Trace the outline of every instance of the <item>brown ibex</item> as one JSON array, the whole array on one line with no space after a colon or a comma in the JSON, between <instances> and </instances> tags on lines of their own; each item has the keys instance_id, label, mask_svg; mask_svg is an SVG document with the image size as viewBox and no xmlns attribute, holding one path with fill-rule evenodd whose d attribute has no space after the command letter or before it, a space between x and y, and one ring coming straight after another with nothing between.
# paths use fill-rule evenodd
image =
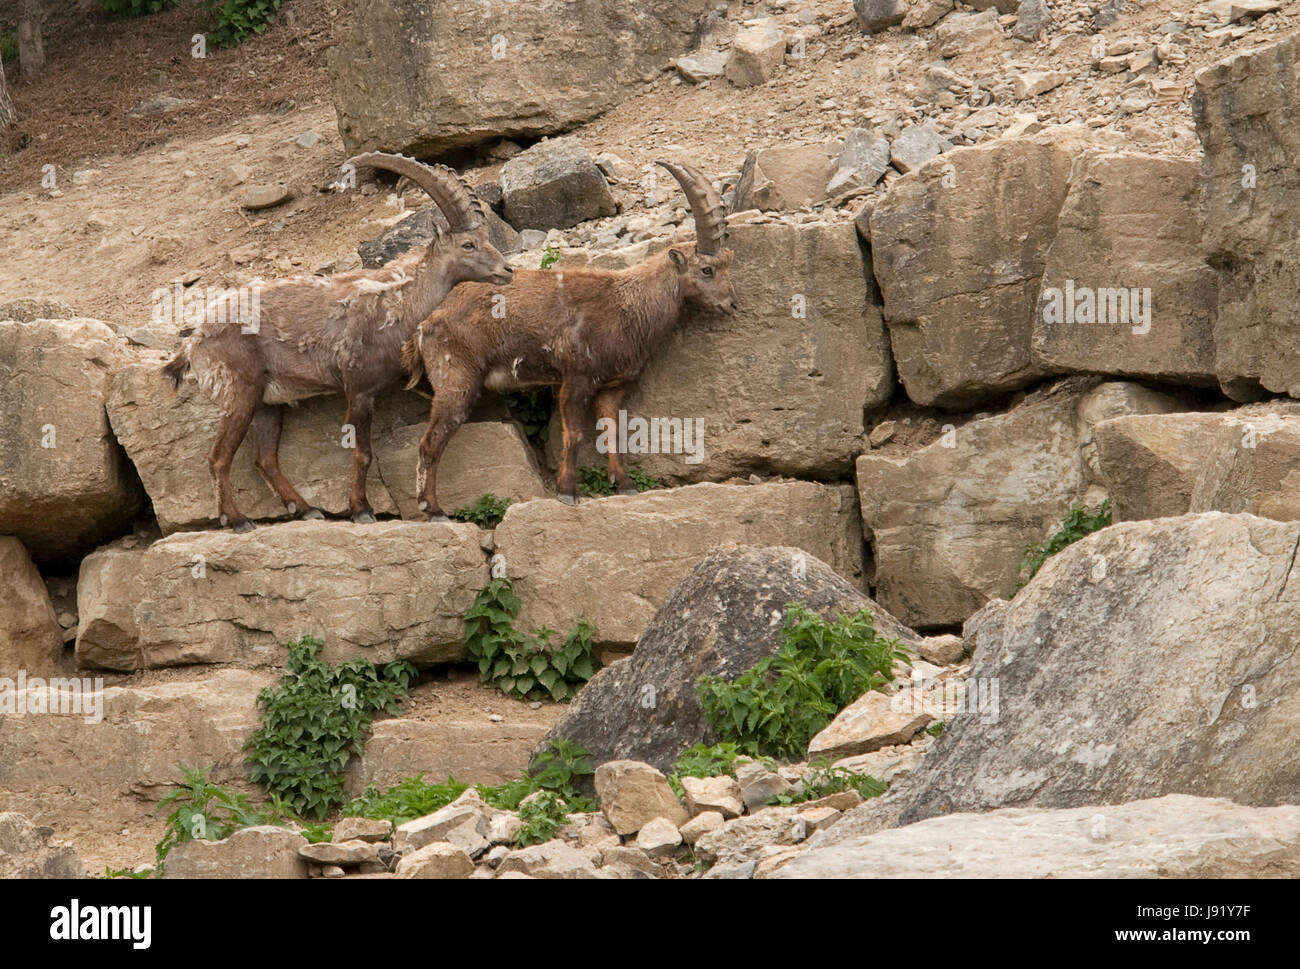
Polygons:
<instances>
[{"instance_id":1,"label":"brown ibex","mask_svg":"<svg viewBox=\"0 0 1300 969\"><path fill-rule=\"evenodd\" d=\"M236 451L251 426L257 467L292 515L317 520L324 515L301 497L279 468L278 451L284 405L321 395L341 392L347 396L347 421L355 435L350 509L353 521L367 523L375 521L366 493L366 477L372 458L370 432L375 396L400 383L405 375L401 361L402 348L423 319L462 281L489 281L489 290L511 282L512 272L499 251L490 243L482 203L455 172L443 166L429 166L400 155L367 152L345 164L396 171L426 192L442 211L451 230L377 269L347 272L331 276L293 277L256 284L254 319L242 319L233 294L214 302L189 340L163 370L177 386L187 370L193 371L200 385L222 411L208 461L217 492L219 521L242 533L254 527L235 505L229 471Z\"/></svg>"},{"instance_id":2,"label":"brown ibex","mask_svg":"<svg viewBox=\"0 0 1300 969\"><path fill-rule=\"evenodd\" d=\"M498 392L558 384L558 406L563 428L563 458L556 485L561 501L578 502L577 453L588 405L593 402L597 418L617 419L623 398L664 336L677 324L688 303L730 315L737 307L729 272L733 252L723 247L726 224L721 200L708 178L692 167L659 161L681 183L695 218L697 242L674 246L631 267L617 271L594 269L518 270L509 290L499 295L489 285L467 284L458 288L420 326L403 351L403 364L411 375L411 387L426 373L435 391L429 425L421 443L417 485L419 507L431 520L444 518L436 493L436 468L449 439L466 418L484 387ZM607 454L608 469L619 494L636 493L616 447Z\"/></svg>"}]
</instances>

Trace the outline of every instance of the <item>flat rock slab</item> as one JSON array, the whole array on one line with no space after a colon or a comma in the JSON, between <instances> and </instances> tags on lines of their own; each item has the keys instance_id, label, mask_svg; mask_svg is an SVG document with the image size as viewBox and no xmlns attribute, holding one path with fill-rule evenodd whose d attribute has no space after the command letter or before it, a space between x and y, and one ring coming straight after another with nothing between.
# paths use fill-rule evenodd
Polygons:
<instances>
[{"instance_id":1,"label":"flat rock slab","mask_svg":"<svg viewBox=\"0 0 1300 969\"><path fill-rule=\"evenodd\" d=\"M674 586L713 548L720 545L786 545L801 548L856 584L862 581L861 535L852 488L803 482L782 482L751 486L708 484L582 501L576 508L549 499L511 506L495 532L496 547L523 603L515 628L549 627L564 635L580 617L593 622L597 641L604 644L634 644Z\"/></svg>"},{"instance_id":2,"label":"flat rock slab","mask_svg":"<svg viewBox=\"0 0 1300 969\"><path fill-rule=\"evenodd\" d=\"M211 525L215 521L216 500L207 462L218 419L218 409L190 379L177 392L159 371L164 357L151 355L124 368L117 376L107 406L113 429L138 469L164 534ZM439 489L449 511L467 504L486 491L516 501L545 494L545 488L521 433L515 424L486 421L466 423L451 440L439 469ZM286 409L280 449L281 468L305 498L330 515L347 515L353 452L344 437L347 404L341 395L315 398ZM417 517L414 498L418 443L427 423L428 401L414 393L388 393L377 401L372 436L374 458L367 480L368 495L376 514ZM246 439L237 452L231 473L237 505L252 520L285 519L285 507L254 467L252 442Z\"/></svg>"},{"instance_id":3,"label":"flat rock slab","mask_svg":"<svg viewBox=\"0 0 1300 969\"><path fill-rule=\"evenodd\" d=\"M542 739L549 728L543 724L494 723L487 721L457 721L433 723L400 718L376 722L362 754L350 767L347 783L349 793L358 794L372 783L384 790L415 774L423 774L430 782L441 783L451 776L464 783L496 785L519 777L528 766L532 750ZM557 719L564 709L556 705L552 711Z\"/></svg>"},{"instance_id":4,"label":"flat rock slab","mask_svg":"<svg viewBox=\"0 0 1300 969\"><path fill-rule=\"evenodd\" d=\"M984 814L954 814L810 849L772 874L778 878L1292 878L1300 876L1300 807L1290 805L1266 808L1241 806L1228 800L1175 794L1118 805L1051 810L1008 808Z\"/></svg>"},{"instance_id":5,"label":"flat rock slab","mask_svg":"<svg viewBox=\"0 0 1300 969\"><path fill-rule=\"evenodd\" d=\"M424 664L464 658L463 617L489 576L479 528L465 524L385 522L369 525L316 521L283 523L240 535L225 531L175 534L142 549L104 548L83 560L78 587L79 619L77 655L79 666L126 670L199 663L228 663L251 667L284 665L285 644L309 633L324 640L323 658L331 663L358 658L380 663L403 658Z\"/></svg>"}]
</instances>

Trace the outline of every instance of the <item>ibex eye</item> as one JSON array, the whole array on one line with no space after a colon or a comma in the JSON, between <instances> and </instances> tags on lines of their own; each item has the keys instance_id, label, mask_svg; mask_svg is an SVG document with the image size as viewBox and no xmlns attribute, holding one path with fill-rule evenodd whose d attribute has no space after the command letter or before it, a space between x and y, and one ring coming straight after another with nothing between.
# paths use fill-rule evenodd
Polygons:
<instances>
[{"instance_id":1,"label":"ibex eye","mask_svg":"<svg viewBox=\"0 0 1300 969\"><path fill-rule=\"evenodd\" d=\"M702 274L705 276L713 276L713 269L710 267L704 267L702 270Z\"/></svg>"},{"instance_id":2,"label":"ibex eye","mask_svg":"<svg viewBox=\"0 0 1300 969\"><path fill-rule=\"evenodd\" d=\"M462 245L465 250L473 250L475 247L472 242L467 242Z\"/></svg>"}]
</instances>

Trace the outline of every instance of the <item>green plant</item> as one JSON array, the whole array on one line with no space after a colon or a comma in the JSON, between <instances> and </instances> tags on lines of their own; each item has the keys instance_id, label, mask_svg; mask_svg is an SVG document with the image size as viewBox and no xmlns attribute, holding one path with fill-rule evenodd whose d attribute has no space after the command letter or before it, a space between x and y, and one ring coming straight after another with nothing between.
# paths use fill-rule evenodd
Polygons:
<instances>
[{"instance_id":1,"label":"green plant","mask_svg":"<svg viewBox=\"0 0 1300 969\"><path fill-rule=\"evenodd\" d=\"M275 21L278 9L285 0L202 0L202 5L214 17L215 26L208 34L208 41L215 47L232 46L242 42L250 36L261 33Z\"/></svg>"},{"instance_id":2,"label":"green plant","mask_svg":"<svg viewBox=\"0 0 1300 969\"><path fill-rule=\"evenodd\" d=\"M682 751L676 762L674 771L668 775L670 785L679 798L685 796L681 783L681 777L709 777L725 775L735 776L735 761L740 757L750 757L735 743L722 742L709 746L698 743ZM771 759L759 756L758 760L770 766Z\"/></svg>"},{"instance_id":3,"label":"green plant","mask_svg":"<svg viewBox=\"0 0 1300 969\"><path fill-rule=\"evenodd\" d=\"M147 868L136 871L131 869L116 869L106 866L104 874L98 877L105 880L122 878L131 879L146 879L154 876L156 869L151 869Z\"/></svg>"},{"instance_id":4,"label":"green plant","mask_svg":"<svg viewBox=\"0 0 1300 969\"><path fill-rule=\"evenodd\" d=\"M549 841L553 838L557 830L568 821L569 805L563 797L555 791L542 790L518 807L518 814L522 824L514 839L514 844L520 848Z\"/></svg>"},{"instance_id":5,"label":"green plant","mask_svg":"<svg viewBox=\"0 0 1300 969\"><path fill-rule=\"evenodd\" d=\"M815 768L814 773L804 778L797 790L791 793L776 795L767 801L772 805L787 805L809 801L850 790L855 790L865 799L881 796L889 786L868 774L862 774L846 768L822 764Z\"/></svg>"},{"instance_id":6,"label":"green plant","mask_svg":"<svg viewBox=\"0 0 1300 969\"><path fill-rule=\"evenodd\" d=\"M12 31L0 31L0 62L12 64L17 62L19 56L16 33Z\"/></svg>"},{"instance_id":7,"label":"green plant","mask_svg":"<svg viewBox=\"0 0 1300 969\"><path fill-rule=\"evenodd\" d=\"M559 260L559 252L553 246L547 246L544 250L539 267L541 269L548 269Z\"/></svg>"},{"instance_id":8,"label":"green plant","mask_svg":"<svg viewBox=\"0 0 1300 969\"><path fill-rule=\"evenodd\" d=\"M1088 535L1112 524L1111 499L1106 498L1095 514L1090 515L1085 507L1074 506L1060 524L1058 531L1050 537L1046 544L1032 544L1027 546L1021 564L1021 571L1028 574L1017 586L1017 590L1033 578L1049 557Z\"/></svg>"},{"instance_id":9,"label":"green plant","mask_svg":"<svg viewBox=\"0 0 1300 969\"><path fill-rule=\"evenodd\" d=\"M254 806L248 795L208 781L209 768L193 769L181 766L185 784L173 788L157 805L154 815L166 807L175 806L166 819L164 836L156 845L156 871L161 875L168 854L176 845L195 839L220 840L245 827L262 824L282 824L290 818L278 799L263 807Z\"/></svg>"},{"instance_id":10,"label":"green plant","mask_svg":"<svg viewBox=\"0 0 1300 969\"><path fill-rule=\"evenodd\" d=\"M318 657L323 642L310 636L288 644L289 662L277 688L262 690L257 699L263 711L262 726L246 743L251 778L274 797L281 797L289 808L301 816L319 819L344 802L343 772L352 756L360 753L375 712L396 713L417 671L412 663L397 660L381 668L362 660L351 660L332 668Z\"/></svg>"},{"instance_id":11,"label":"green plant","mask_svg":"<svg viewBox=\"0 0 1300 969\"><path fill-rule=\"evenodd\" d=\"M548 386L535 389L502 394L512 417L521 424L528 440L535 445L545 444L549 434L549 424L554 407L554 390Z\"/></svg>"},{"instance_id":12,"label":"green plant","mask_svg":"<svg viewBox=\"0 0 1300 969\"><path fill-rule=\"evenodd\" d=\"M944 723L941 721L935 721L926 728L926 732L933 737L937 737L941 735L944 729Z\"/></svg>"},{"instance_id":13,"label":"green plant","mask_svg":"<svg viewBox=\"0 0 1300 969\"><path fill-rule=\"evenodd\" d=\"M743 753L801 758L810 740L843 708L868 691L878 689L892 681L894 662L910 663L908 655L899 642L877 636L872 615L867 609L828 622L800 603L790 603L786 608L779 649L729 682L718 676L701 676L696 685L704 711L720 740L736 744Z\"/></svg>"},{"instance_id":14,"label":"green plant","mask_svg":"<svg viewBox=\"0 0 1300 969\"><path fill-rule=\"evenodd\" d=\"M496 578L479 592L471 608L464 616L467 653L478 665L481 682L493 684L508 695L523 699L549 699L560 702L569 701L601 665L594 655L591 626L585 619L576 623L561 646L554 647L551 642L554 631L542 627L527 636L512 627L521 605L508 578Z\"/></svg>"},{"instance_id":15,"label":"green plant","mask_svg":"<svg viewBox=\"0 0 1300 969\"><path fill-rule=\"evenodd\" d=\"M432 813L452 802L468 789L468 785L457 781L451 776L442 784L426 783L421 775L404 778L400 783L381 793L375 785L369 785L363 793L344 806L341 813L347 817L361 817L388 820L395 826Z\"/></svg>"},{"instance_id":16,"label":"green plant","mask_svg":"<svg viewBox=\"0 0 1300 969\"><path fill-rule=\"evenodd\" d=\"M507 508L510 504L509 499L500 498L491 493L484 493L470 504L452 512L450 518L475 524L482 528L495 528L501 521Z\"/></svg>"},{"instance_id":17,"label":"green plant","mask_svg":"<svg viewBox=\"0 0 1300 969\"><path fill-rule=\"evenodd\" d=\"M606 468L601 466L582 466L578 468L579 492L584 497L598 497L614 495L613 483ZM663 487L662 482L637 468L629 465L627 470L638 491L642 492Z\"/></svg>"},{"instance_id":18,"label":"green plant","mask_svg":"<svg viewBox=\"0 0 1300 969\"><path fill-rule=\"evenodd\" d=\"M100 0L102 8L107 12L116 16L133 17L155 14L179 5L180 0Z\"/></svg>"}]
</instances>

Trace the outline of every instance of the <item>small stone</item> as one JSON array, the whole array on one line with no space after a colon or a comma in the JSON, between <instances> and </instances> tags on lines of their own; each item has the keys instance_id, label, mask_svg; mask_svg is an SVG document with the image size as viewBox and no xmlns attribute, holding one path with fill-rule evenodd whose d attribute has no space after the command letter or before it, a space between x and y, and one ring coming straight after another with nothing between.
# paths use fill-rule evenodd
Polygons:
<instances>
[{"instance_id":1,"label":"small stone","mask_svg":"<svg viewBox=\"0 0 1300 969\"><path fill-rule=\"evenodd\" d=\"M297 145L304 148L310 148L316 145L320 140L320 135L314 131L308 130L298 135L294 140Z\"/></svg>"},{"instance_id":2,"label":"small stone","mask_svg":"<svg viewBox=\"0 0 1300 969\"><path fill-rule=\"evenodd\" d=\"M399 879L445 879L468 878L474 871L474 863L466 853L454 845L446 842L434 842L402 857L397 866L396 874Z\"/></svg>"},{"instance_id":3,"label":"small stone","mask_svg":"<svg viewBox=\"0 0 1300 969\"><path fill-rule=\"evenodd\" d=\"M385 841L391 834L393 827L391 822L385 819L375 819L355 817L345 817L334 825L331 840L336 843L358 840L375 843Z\"/></svg>"},{"instance_id":4,"label":"small stone","mask_svg":"<svg viewBox=\"0 0 1300 969\"><path fill-rule=\"evenodd\" d=\"M888 420L882 422L872 429L868 437L870 445L877 448L888 442L895 434L897 427L896 421Z\"/></svg>"},{"instance_id":5,"label":"small stone","mask_svg":"<svg viewBox=\"0 0 1300 969\"><path fill-rule=\"evenodd\" d=\"M658 817L647 822L638 833L635 844L640 849L653 858L672 854L675 848L684 841L676 825L666 818Z\"/></svg>"},{"instance_id":6,"label":"small stone","mask_svg":"<svg viewBox=\"0 0 1300 969\"><path fill-rule=\"evenodd\" d=\"M1056 71L1037 71L1018 74L1013 77L1013 89L1014 97L1018 100L1039 96L1052 90L1064 83L1069 78L1064 73Z\"/></svg>"},{"instance_id":7,"label":"small stone","mask_svg":"<svg viewBox=\"0 0 1300 969\"><path fill-rule=\"evenodd\" d=\"M704 835L721 827L725 822L723 815L715 811L707 811L696 816L680 828L681 839L688 845L693 845Z\"/></svg>"},{"instance_id":8,"label":"small stone","mask_svg":"<svg viewBox=\"0 0 1300 969\"><path fill-rule=\"evenodd\" d=\"M289 201L293 196L292 190L282 184L249 185L245 190L241 204L243 208L250 210L259 210L269 208Z\"/></svg>"}]
</instances>

